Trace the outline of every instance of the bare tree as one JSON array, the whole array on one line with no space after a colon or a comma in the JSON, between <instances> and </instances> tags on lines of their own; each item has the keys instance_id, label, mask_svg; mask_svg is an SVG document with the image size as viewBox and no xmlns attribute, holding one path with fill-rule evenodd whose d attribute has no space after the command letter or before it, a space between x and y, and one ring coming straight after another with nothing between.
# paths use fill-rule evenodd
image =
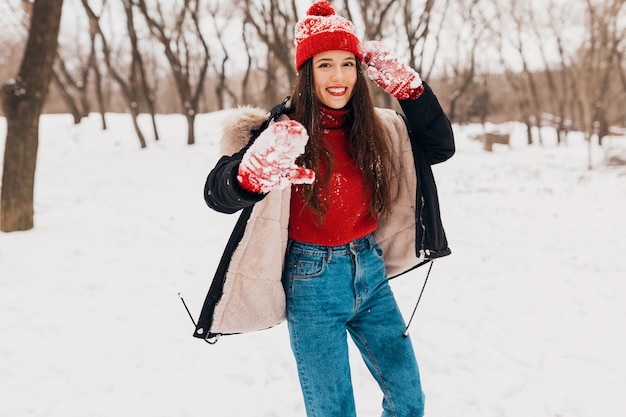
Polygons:
<instances>
[{"instance_id":1,"label":"bare tree","mask_svg":"<svg viewBox=\"0 0 626 417\"><path fill-rule=\"evenodd\" d=\"M533 114L534 112L528 92L529 90L529 78L520 78L519 73L512 66L508 52L511 46L518 52L518 56L523 68L527 69L527 63L525 60L523 43L520 38L520 33L511 34L512 30L504 30L516 26L515 19L522 19L515 14L519 12L515 8L517 0L510 4L509 13L503 13L503 7L498 0L493 0L495 15L493 19L488 23L489 29L489 33L498 51L498 57L500 65L504 72L505 77L513 91L512 99L518 106L521 121L526 125L527 137L528 144L533 144ZM517 25L516 29L521 28Z\"/></svg>"},{"instance_id":2,"label":"bare tree","mask_svg":"<svg viewBox=\"0 0 626 417\"><path fill-rule=\"evenodd\" d=\"M91 109L91 100L88 92L89 80L93 67L96 63L95 37L97 33L89 28L85 29L86 17L81 7L76 10L72 8L73 4L71 0L65 3L67 14L63 15L66 22L71 18L75 24L75 28L65 31L61 30L55 63L53 67L53 80L74 119L75 124L80 123L83 117L87 117ZM71 35L69 37L63 36L67 34ZM85 36L86 32L89 36Z\"/></svg>"},{"instance_id":3,"label":"bare tree","mask_svg":"<svg viewBox=\"0 0 626 417\"><path fill-rule=\"evenodd\" d=\"M79 108L79 104L73 93L73 89L78 89L78 84L74 79L65 66L63 59L57 55L56 62L53 66L53 79L56 83L66 104L69 108L71 114L72 114L75 124L79 124L83 116L83 111Z\"/></svg>"},{"instance_id":4,"label":"bare tree","mask_svg":"<svg viewBox=\"0 0 626 417\"><path fill-rule=\"evenodd\" d=\"M611 78L617 75L621 70L619 59L619 51L624 48L623 44L626 36L620 21L626 11L626 0L612 0L600 3L586 0L589 23L588 38L585 44L589 46L584 52L587 56L587 63L585 75L586 86L585 91L590 99L586 102L587 108L586 114L589 118L587 125L589 134L595 133L598 137L599 143L602 144L602 139L608 132L607 108L611 105L609 100L610 94Z\"/></svg>"},{"instance_id":5,"label":"bare tree","mask_svg":"<svg viewBox=\"0 0 626 417\"><path fill-rule=\"evenodd\" d=\"M437 57L438 46L441 32L445 25L440 25L433 33L431 23L435 4L435 0L420 0L421 4L417 4L416 0L401 0L404 34L408 42L409 48L409 62L421 75L427 81L433 68L433 64ZM426 42L432 39L435 45L435 52L432 56L429 64L424 64ZM445 21L445 17L447 13L450 0L444 0L441 12L441 21Z\"/></svg>"},{"instance_id":6,"label":"bare tree","mask_svg":"<svg viewBox=\"0 0 626 417\"><path fill-rule=\"evenodd\" d=\"M135 0L148 24L151 32L164 47L165 54L173 74L188 126L188 144L195 144L195 133L194 124L209 65L210 55L208 45L201 31L200 0L185 0L178 10L174 14L174 22L172 27L168 27L161 3L156 1L156 13L152 13L144 0Z\"/></svg>"},{"instance_id":7,"label":"bare tree","mask_svg":"<svg viewBox=\"0 0 626 417\"><path fill-rule=\"evenodd\" d=\"M294 28L297 21L297 13L296 0L242 0L241 7L243 7L245 24L254 29L254 34L266 48L267 57L264 68L266 79L265 89L267 102L259 104L271 106L283 99L296 75L294 64L294 49L293 45L294 37Z\"/></svg>"},{"instance_id":8,"label":"bare tree","mask_svg":"<svg viewBox=\"0 0 626 417\"><path fill-rule=\"evenodd\" d=\"M385 29L388 29L393 21L393 13L399 11L398 6L398 2L394 0L357 0L355 3L348 0L343 0L343 9L345 12L345 17L354 22L362 22L363 36L364 40L381 40L384 34ZM432 0L427 0L427 2L432 2Z\"/></svg>"},{"instance_id":9,"label":"bare tree","mask_svg":"<svg viewBox=\"0 0 626 417\"><path fill-rule=\"evenodd\" d=\"M541 101L539 97L538 83L536 79L536 73L531 69L529 61L529 48L526 44L526 35L533 23L530 21L532 10L532 4L523 0L513 0L509 2L508 14L505 20L511 24L514 30L507 31L503 31L505 38L517 53L522 67L522 72L526 79L525 84L523 89L517 89L518 93L523 94L522 105L524 107L525 119L527 126L529 144L533 142L533 126L537 127L536 131L539 144L543 143L541 131L542 116L541 113Z\"/></svg>"},{"instance_id":10,"label":"bare tree","mask_svg":"<svg viewBox=\"0 0 626 417\"><path fill-rule=\"evenodd\" d=\"M129 77L124 77L112 59L112 52L105 34L100 23L100 16L95 13L87 0L81 0L91 24L97 30L100 40L105 63L109 72L120 88L131 115L134 129L140 143L141 149L146 148L147 144L143 133L138 123L139 109L139 104L137 70L136 57L133 53L133 60L130 65L129 73ZM132 24L132 17L126 15L127 21L127 27Z\"/></svg>"},{"instance_id":11,"label":"bare tree","mask_svg":"<svg viewBox=\"0 0 626 417\"><path fill-rule=\"evenodd\" d=\"M621 22L626 12L626 0L612 0L601 2L586 0L587 14L588 21L585 41L578 62L573 63L577 70L577 80L582 93L577 97L587 138L589 142L588 168L592 169L592 136L596 135L601 146L602 140L609 132L608 110L611 105L611 80L621 72L621 63L620 58L626 34L622 27Z\"/></svg>"},{"instance_id":12,"label":"bare tree","mask_svg":"<svg viewBox=\"0 0 626 417\"><path fill-rule=\"evenodd\" d=\"M83 18L86 28L78 25L71 33L71 38L65 39L62 30L59 40L59 46L57 52L57 57L53 66L53 79L56 83L65 102L73 116L75 124L79 124L83 117L88 117L95 101L101 117L102 130L107 129L101 70L98 55L97 43L98 31L96 25L89 21L82 6L76 10L70 10L77 15L72 16L76 20ZM106 6L107 0L101 0L102 8ZM65 2L65 8L70 7L74 4Z\"/></svg>"},{"instance_id":13,"label":"bare tree","mask_svg":"<svg viewBox=\"0 0 626 417\"><path fill-rule=\"evenodd\" d=\"M75 56L78 62L77 69L78 74L74 75L66 66L65 59L61 55L60 51L57 51L57 57L53 69L53 78L60 90L63 97L73 116L75 125L81 122L81 118L89 116L91 105L88 95L89 76L96 63L95 50L95 33L90 37L91 47L88 56L84 60L80 58L80 53L76 52Z\"/></svg>"},{"instance_id":14,"label":"bare tree","mask_svg":"<svg viewBox=\"0 0 626 417\"><path fill-rule=\"evenodd\" d=\"M127 28L131 44L132 62L130 80L131 87L134 91L134 96L144 99L148 109L151 119L153 130L155 140L160 140L155 117L156 112L155 101L155 95L153 89L149 84L146 67L142 54L139 48L139 42L134 20L133 4L131 0L121 0L125 11L127 23Z\"/></svg>"},{"instance_id":15,"label":"bare tree","mask_svg":"<svg viewBox=\"0 0 626 417\"><path fill-rule=\"evenodd\" d=\"M570 75L568 69L569 58L564 45L564 35L566 27L571 20L568 16L572 9L571 4L559 4L552 0L548 0L545 4L547 21L540 21L535 13L533 13L533 25L531 25L543 67L548 89L547 99L549 106L549 111L553 116L552 122L557 134L557 144L566 141L567 133L572 128L572 121L568 122L567 109L567 103L571 96L568 86ZM551 37L556 47L556 56L550 56L546 46L546 39ZM551 58L557 61L556 66L550 65ZM541 30L547 30L547 34Z\"/></svg>"},{"instance_id":16,"label":"bare tree","mask_svg":"<svg viewBox=\"0 0 626 417\"><path fill-rule=\"evenodd\" d=\"M36 0L32 5L32 14L29 35L21 66L17 76L5 84L2 97L3 106L7 121L7 132L0 200L0 230L7 232L30 229L34 227L34 181L37 157L39 120L52 75L52 66L56 53L63 0Z\"/></svg>"},{"instance_id":17,"label":"bare tree","mask_svg":"<svg viewBox=\"0 0 626 417\"><path fill-rule=\"evenodd\" d=\"M226 47L225 33L232 25L233 8L229 6L228 10L224 10L224 3L215 2L214 4L209 5L208 9L216 39L221 51L221 58L219 61L216 59L211 60L211 66L217 78L216 82L215 91L219 109L225 109L225 100L228 96L234 105L238 102L236 95L229 86L229 81L227 75L227 63L230 58L228 50Z\"/></svg>"},{"instance_id":18,"label":"bare tree","mask_svg":"<svg viewBox=\"0 0 626 417\"><path fill-rule=\"evenodd\" d=\"M452 86L447 113L451 121L459 122L458 103L474 85L477 73L477 55L486 27L483 16L479 7L479 0L457 0L454 5L455 13L454 18L458 19L457 24L450 25L447 29L451 37L455 53L448 57L446 64L449 82Z\"/></svg>"},{"instance_id":19,"label":"bare tree","mask_svg":"<svg viewBox=\"0 0 626 417\"><path fill-rule=\"evenodd\" d=\"M242 85L242 89L241 98L243 103L251 103L251 95L249 91L249 87L251 79L254 63L253 55L252 53L253 49L251 46L246 33L246 27L250 25L245 22L244 20L242 28L242 38L246 53L247 58L246 63L244 74L241 85Z\"/></svg>"}]
</instances>

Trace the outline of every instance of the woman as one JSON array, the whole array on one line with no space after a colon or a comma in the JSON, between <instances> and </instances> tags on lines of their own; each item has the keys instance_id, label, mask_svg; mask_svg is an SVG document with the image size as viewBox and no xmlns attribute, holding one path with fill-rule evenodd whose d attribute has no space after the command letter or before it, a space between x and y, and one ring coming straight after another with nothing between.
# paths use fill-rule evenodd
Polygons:
<instances>
[{"instance_id":1,"label":"woman","mask_svg":"<svg viewBox=\"0 0 626 417\"><path fill-rule=\"evenodd\" d=\"M356 415L348 359L347 333L351 337L383 393L383 417L422 417L424 402L419 373L410 338L402 337L405 325L387 280L427 261L450 253L441 223L435 185L430 165L446 160L455 152L451 126L430 88L420 80L419 75L374 41L362 47L351 22L336 15L329 3L318 0L296 26L296 67L298 74L290 107L283 103L268 114L257 109L241 109L225 130L222 142L224 154L207 178L204 197L209 206L226 214L243 210L222 258L197 325L195 336L211 340L222 334L240 333L274 326L286 317L308 417L348 417ZM394 111L373 106L362 61L368 66L366 74L399 101L407 120Z\"/></svg>"}]
</instances>

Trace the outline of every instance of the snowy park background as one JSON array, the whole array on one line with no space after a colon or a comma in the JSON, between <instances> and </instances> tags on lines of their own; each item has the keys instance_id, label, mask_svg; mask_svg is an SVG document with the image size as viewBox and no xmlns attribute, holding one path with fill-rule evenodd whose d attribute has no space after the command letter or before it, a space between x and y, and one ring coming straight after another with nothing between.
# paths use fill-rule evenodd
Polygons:
<instances>
[{"instance_id":1,"label":"snowy park background","mask_svg":"<svg viewBox=\"0 0 626 417\"><path fill-rule=\"evenodd\" d=\"M109 130L101 132L96 114L75 127L68 115L43 116L35 188L35 228L31 231L0 234L0 417L184 417L301 417L305 415L285 323L260 333L223 337L213 346L192 337L193 327L177 294L181 291L196 317L235 218L210 211L201 199L204 179L217 158L223 112L197 116L197 145L186 146L185 120L180 116L158 116L161 140L140 151L128 115L109 115ZM455 126L458 152L451 160L435 167L445 224L453 255L436 261L411 330L427 398L426 417L622 417L626 415L626 167L605 165L607 154L626 149L626 138L612 138L604 148L593 147L594 170L587 170L588 148L582 138L572 133L567 145L557 146L550 136L544 146L525 146L523 128L510 124L497 127L512 132L512 148L496 145L490 154L469 136L482 130L481 126ZM381 397L354 349L354 381L360 417L379 417ZM407 319L427 270L421 269L391 282ZM6 136L6 122L0 117L0 139Z\"/></svg>"}]
</instances>

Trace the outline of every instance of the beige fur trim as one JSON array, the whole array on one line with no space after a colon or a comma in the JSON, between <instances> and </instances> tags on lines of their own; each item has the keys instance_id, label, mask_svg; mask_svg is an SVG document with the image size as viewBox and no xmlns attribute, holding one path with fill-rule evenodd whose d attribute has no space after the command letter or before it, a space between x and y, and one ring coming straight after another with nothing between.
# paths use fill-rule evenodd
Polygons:
<instances>
[{"instance_id":1,"label":"beige fur trim","mask_svg":"<svg viewBox=\"0 0 626 417\"><path fill-rule=\"evenodd\" d=\"M260 127L263 122L269 117L270 113L262 109L250 106L244 106L237 109L229 116L224 121L224 128L222 138L220 142L220 149L223 155L231 155L237 152L246 146L251 136L251 131Z\"/></svg>"},{"instance_id":2,"label":"beige fur trim","mask_svg":"<svg viewBox=\"0 0 626 417\"><path fill-rule=\"evenodd\" d=\"M288 236L287 228L289 216L291 190L289 188L271 192L266 198L256 204L246 227L246 231L241 241L233 254L223 291L223 295L215 310L211 331L215 333L240 333L267 328L282 322L285 318L286 301L281 279Z\"/></svg>"},{"instance_id":3,"label":"beige fur trim","mask_svg":"<svg viewBox=\"0 0 626 417\"><path fill-rule=\"evenodd\" d=\"M395 195L389 215L379 220L379 226L374 234L374 238L383 251L387 275L393 277L410 269L421 261L415 254L416 223L415 225L417 175L410 142L404 121L395 111L387 109L377 109L377 113L380 118L391 144L395 171L393 176L391 185Z\"/></svg>"},{"instance_id":4,"label":"beige fur trim","mask_svg":"<svg viewBox=\"0 0 626 417\"><path fill-rule=\"evenodd\" d=\"M271 191L264 199L256 204L246 226L246 230L232 256L223 290L223 295L215 309L211 329L213 333L242 333L273 327L286 319L286 304L284 290L281 281L288 235L291 189ZM227 152L236 153L249 142L251 130L256 129L269 117L269 113L259 109L247 107L236 113L237 118L228 122L222 141L222 146ZM286 119L285 115L278 120Z\"/></svg>"}]
</instances>

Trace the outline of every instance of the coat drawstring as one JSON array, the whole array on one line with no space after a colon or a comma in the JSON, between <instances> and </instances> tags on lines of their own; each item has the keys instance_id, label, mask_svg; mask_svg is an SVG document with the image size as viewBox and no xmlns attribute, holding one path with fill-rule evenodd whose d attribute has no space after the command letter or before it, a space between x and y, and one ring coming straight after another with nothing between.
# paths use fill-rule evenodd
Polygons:
<instances>
[{"instance_id":1,"label":"coat drawstring","mask_svg":"<svg viewBox=\"0 0 626 417\"><path fill-rule=\"evenodd\" d=\"M429 268L425 279L416 303L409 320L402 335L403 339L404 338L408 337L409 332L409 328L412 323L414 317L420 301L422 297L424 291L433 266L433 262L431 259ZM183 305L195 327L197 327L196 322L193 317L181 293L178 293L178 295L182 301ZM212 343L208 341L208 339L207 342Z\"/></svg>"},{"instance_id":2,"label":"coat drawstring","mask_svg":"<svg viewBox=\"0 0 626 417\"><path fill-rule=\"evenodd\" d=\"M191 320L194 325L194 327L197 327L196 321L194 319L181 293L179 291L178 295L180 298L184 306L184 307L188 314Z\"/></svg>"},{"instance_id":3,"label":"coat drawstring","mask_svg":"<svg viewBox=\"0 0 626 417\"><path fill-rule=\"evenodd\" d=\"M411 324L417 309L422 296L426 285L433 265L433 262L434 261L430 260L430 265L423 285L421 290L417 301L410 318L402 335L403 339L404 338L408 337L409 332L409 328Z\"/></svg>"},{"instance_id":4,"label":"coat drawstring","mask_svg":"<svg viewBox=\"0 0 626 417\"><path fill-rule=\"evenodd\" d=\"M193 317L182 295L179 291L178 295L185 309L195 328L197 328L197 323ZM203 339L209 344L215 344L221 335L217 334L211 335L210 333Z\"/></svg>"}]
</instances>

